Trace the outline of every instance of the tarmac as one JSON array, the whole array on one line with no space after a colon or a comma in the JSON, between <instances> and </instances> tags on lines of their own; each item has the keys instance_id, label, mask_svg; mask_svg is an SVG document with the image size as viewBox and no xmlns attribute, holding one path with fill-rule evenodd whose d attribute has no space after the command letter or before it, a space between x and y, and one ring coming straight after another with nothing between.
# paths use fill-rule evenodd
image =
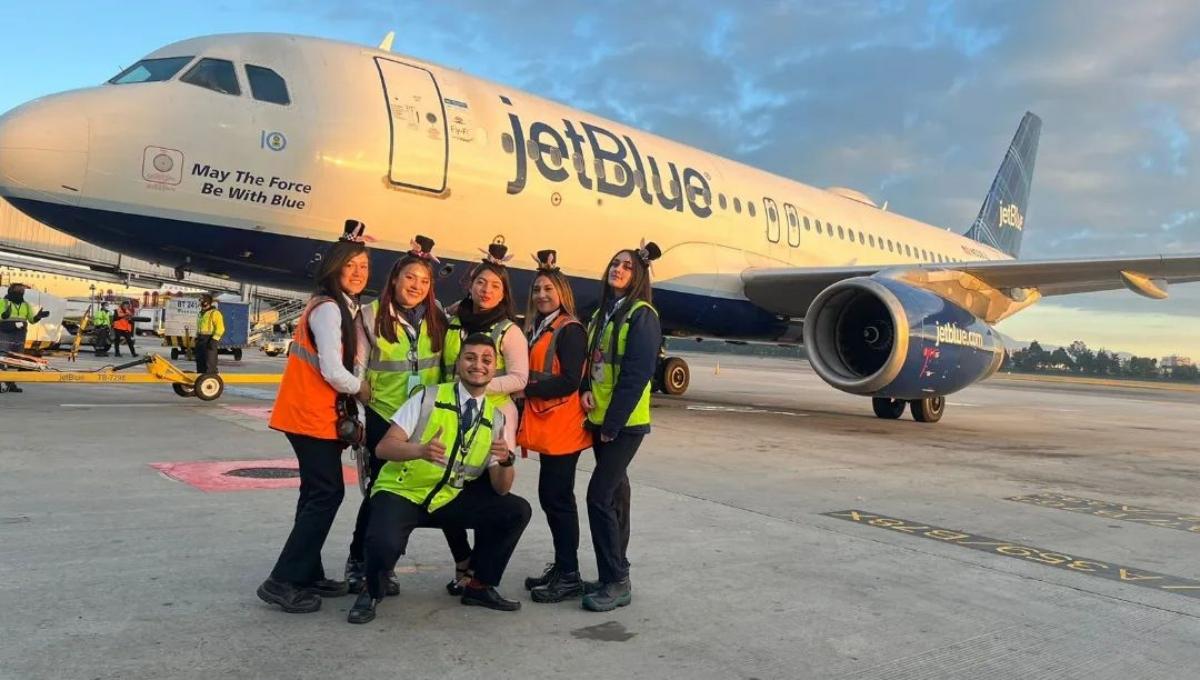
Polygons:
<instances>
[{"instance_id":1,"label":"tarmac","mask_svg":"<svg viewBox=\"0 0 1200 680\"><path fill-rule=\"evenodd\" d=\"M875 419L868 401L829 389L802 361L691 354L692 386L685 398L655 398L654 429L633 463L632 606L606 614L584 612L577 602L534 605L520 585L552 556L549 532L536 502L537 460L519 461L517 489L536 509L500 590L525 605L515 614L464 607L442 590L452 566L440 531L418 530L400 567L402 594L381 604L375 622L357 627L344 621L353 597L327 600L315 615L286 615L255 598L291 526L295 488L204 491L182 480L188 467L162 463L288 460L292 453L283 437L265 426L275 386L231 386L216 403L176 397L168 386L28 385L23 395L0 394L0 679L273 678L1016 678L1196 678L1200 664L1200 526L1197 392L993 379L952 396L941 424ZM352 483L324 552L327 573L340 576L360 495ZM592 460L585 452L578 480L584 576L596 576L583 501ZM223 371L282 371L283 361L250 353L240 366L222 356Z\"/></svg>"}]
</instances>

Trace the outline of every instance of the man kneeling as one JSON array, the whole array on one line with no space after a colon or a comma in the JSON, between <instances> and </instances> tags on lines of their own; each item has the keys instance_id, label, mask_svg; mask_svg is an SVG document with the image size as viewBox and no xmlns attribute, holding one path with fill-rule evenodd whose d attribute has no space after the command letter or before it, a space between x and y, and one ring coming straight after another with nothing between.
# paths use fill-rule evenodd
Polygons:
<instances>
[{"instance_id":1,"label":"man kneeling","mask_svg":"<svg viewBox=\"0 0 1200 680\"><path fill-rule=\"evenodd\" d=\"M495 374L496 348L489 335L473 334L464 341L456 366L459 381L422 388L399 409L387 434L376 449L376 455L386 461L373 485L365 548L367 590L359 595L348 616L349 623L366 623L374 619L376 606L384 596L386 575L406 549L410 532L419 527L475 529L475 548L470 557L474 575L461 597L461 603L505 611L519 610L520 602L503 598L495 589L531 516L530 506L523 498L509 493L514 477L512 442L505 442L503 416L485 397L486 387Z\"/></svg>"}]
</instances>

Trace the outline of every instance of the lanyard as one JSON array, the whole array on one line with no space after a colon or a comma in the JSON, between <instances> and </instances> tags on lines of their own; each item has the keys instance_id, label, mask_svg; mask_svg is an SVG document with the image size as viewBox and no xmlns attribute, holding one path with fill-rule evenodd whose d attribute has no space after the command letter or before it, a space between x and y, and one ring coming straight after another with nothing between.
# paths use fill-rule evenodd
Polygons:
<instances>
[{"instance_id":1,"label":"lanyard","mask_svg":"<svg viewBox=\"0 0 1200 680\"><path fill-rule=\"evenodd\" d=\"M546 317L539 325L529 343L531 347L540 339L541 335L550 330L552 324L558 317L561 313L561 310L556 310Z\"/></svg>"},{"instance_id":2,"label":"lanyard","mask_svg":"<svg viewBox=\"0 0 1200 680\"><path fill-rule=\"evenodd\" d=\"M455 385L456 412L458 417L458 428L457 449L464 459L468 454L478 433L482 420L483 407L477 403L476 409L476 413L473 419L473 423L469 424L464 428L462 416L462 412L461 392L459 386Z\"/></svg>"}]
</instances>

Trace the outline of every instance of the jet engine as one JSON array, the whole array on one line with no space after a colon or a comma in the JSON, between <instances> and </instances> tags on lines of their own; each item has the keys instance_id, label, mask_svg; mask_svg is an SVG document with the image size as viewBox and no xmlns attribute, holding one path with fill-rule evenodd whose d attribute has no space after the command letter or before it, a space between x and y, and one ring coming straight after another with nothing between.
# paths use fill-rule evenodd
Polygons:
<instances>
[{"instance_id":1,"label":"jet engine","mask_svg":"<svg viewBox=\"0 0 1200 680\"><path fill-rule=\"evenodd\" d=\"M988 325L959 306L931 292L887 277L858 277L841 281L826 288L812 301L803 326L803 338L811 366L818 375L830 385L845 392L893 400L917 400L948 395L995 374L1004 359L1004 348L998 334Z\"/></svg>"}]
</instances>

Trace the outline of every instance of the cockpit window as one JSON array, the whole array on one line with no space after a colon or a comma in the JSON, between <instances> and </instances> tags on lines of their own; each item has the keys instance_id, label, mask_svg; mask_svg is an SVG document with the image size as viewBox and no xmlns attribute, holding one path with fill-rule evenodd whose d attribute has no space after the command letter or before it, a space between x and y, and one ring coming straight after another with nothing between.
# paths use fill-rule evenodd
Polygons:
<instances>
[{"instance_id":1,"label":"cockpit window","mask_svg":"<svg viewBox=\"0 0 1200 680\"><path fill-rule=\"evenodd\" d=\"M210 58L203 58L181 77L181 81L226 94L239 96L241 93L233 63L226 60Z\"/></svg>"},{"instance_id":2,"label":"cockpit window","mask_svg":"<svg viewBox=\"0 0 1200 680\"><path fill-rule=\"evenodd\" d=\"M123 71L108 82L112 84L123 84L165 81L170 79L186 65L192 61L192 56L160 58L142 60Z\"/></svg>"},{"instance_id":3,"label":"cockpit window","mask_svg":"<svg viewBox=\"0 0 1200 680\"><path fill-rule=\"evenodd\" d=\"M263 67L246 64L245 69L253 98L257 100L284 105L290 104L290 98L285 80L273 70Z\"/></svg>"}]
</instances>

